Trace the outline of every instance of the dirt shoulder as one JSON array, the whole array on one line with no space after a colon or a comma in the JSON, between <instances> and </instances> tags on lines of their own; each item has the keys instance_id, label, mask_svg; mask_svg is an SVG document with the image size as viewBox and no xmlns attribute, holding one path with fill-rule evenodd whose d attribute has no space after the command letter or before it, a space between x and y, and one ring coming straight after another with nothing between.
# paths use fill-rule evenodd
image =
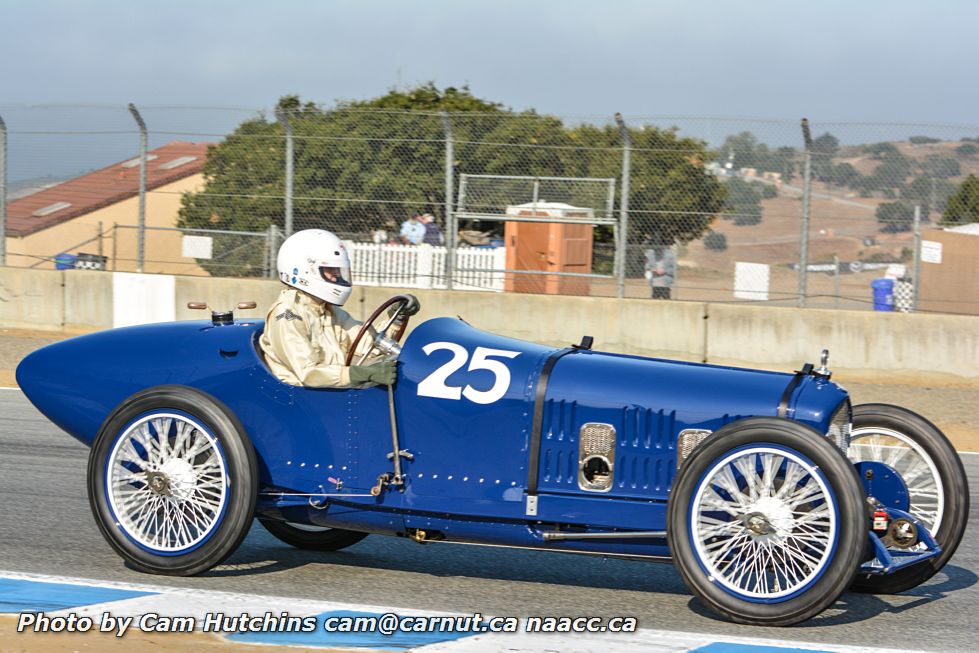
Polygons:
<instances>
[{"instance_id":1,"label":"dirt shoulder","mask_svg":"<svg viewBox=\"0 0 979 653\"><path fill-rule=\"evenodd\" d=\"M979 451L979 385L940 383L930 380L917 384L906 383L906 376L892 382L869 383L864 380L871 375L862 375L849 378L845 375L838 375L833 378L841 384L851 393L854 404L876 402L896 404L924 415L945 432L959 451ZM0 387L12 387L16 385L14 374L16 366L22 358L36 349L69 336L62 333L0 329Z\"/></svg>"},{"instance_id":2,"label":"dirt shoulder","mask_svg":"<svg viewBox=\"0 0 979 653\"><path fill-rule=\"evenodd\" d=\"M191 633L145 633L138 631L127 632L121 639L109 633L90 632L84 633L16 633L18 616L0 615L0 653L129 653L133 651L171 653L190 651L197 653L225 653L240 652L269 653L270 645L254 645L232 642L217 635L197 632ZM338 650L352 650L302 647L276 647L291 653L327 653Z\"/></svg>"}]
</instances>

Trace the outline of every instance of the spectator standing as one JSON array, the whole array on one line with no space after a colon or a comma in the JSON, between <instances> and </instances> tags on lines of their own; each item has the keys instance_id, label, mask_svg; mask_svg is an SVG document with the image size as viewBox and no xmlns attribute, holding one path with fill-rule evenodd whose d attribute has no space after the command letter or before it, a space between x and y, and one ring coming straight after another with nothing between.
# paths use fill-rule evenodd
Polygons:
<instances>
[{"instance_id":1,"label":"spectator standing","mask_svg":"<svg viewBox=\"0 0 979 653\"><path fill-rule=\"evenodd\" d=\"M423 238L423 243L437 246L444 244L444 236L440 227L436 224L434 216L426 213L420 217L420 221L425 227L425 234Z\"/></svg>"},{"instance_id":2,"label":"spectator standing","mask_svg":"<svg viewBox=\"0 0 979 653\"><path fill-rule=\"evenodd\" d=\"M417 245L422 243L425 236L426 230L425 225L420 221L421 215L415 214L402 223L400 233L401 242L406 245Z\"/></svg>"},{"instance_id":3,"label":"spectator standing","mask_svg":"<svg viewBox=\"0 0 979 653\"><path fill-rule=\"evenodd\" d=\"M671 290L675 282L677 266L676 256L670 246L669 240L661 235L655 235L651 247L645 251L645 277L650 283L653 299L671 299Z\"/></svg>"}]
</instances>

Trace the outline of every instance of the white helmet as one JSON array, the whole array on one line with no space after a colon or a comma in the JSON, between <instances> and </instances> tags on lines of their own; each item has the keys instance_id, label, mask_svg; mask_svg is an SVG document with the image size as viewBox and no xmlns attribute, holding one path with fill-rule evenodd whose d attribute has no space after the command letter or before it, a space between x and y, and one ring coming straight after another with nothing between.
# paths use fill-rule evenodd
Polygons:
<instances>
[{"instance_id":1,"label":"white helmet","mask_svg":"<svg viewBox=\"0 0 979 653\"><path fill-rule=\"evenodd\" d=\"M277 255L277 271L282 282L332 304L343 305L352 291L350 271L350 259L346 248L341 240L331 232L319 229L297 231L283 242Z\"/></svg>"}]
</instances>

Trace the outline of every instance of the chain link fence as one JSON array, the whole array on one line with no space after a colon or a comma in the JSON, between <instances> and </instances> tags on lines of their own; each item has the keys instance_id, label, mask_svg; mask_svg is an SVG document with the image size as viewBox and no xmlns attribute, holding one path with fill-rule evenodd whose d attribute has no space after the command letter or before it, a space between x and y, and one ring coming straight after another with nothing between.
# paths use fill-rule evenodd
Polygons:
<instances>
[{"instance_id":1,"label":"chain link fence","mask_svg":"<svg viewBox=\"0 0 979 653\"><path fill-rule=\"evenodd\" d=\"M283 238L300 229L324 227L350 242L358 284L672 299L854 309L884 308L876 280L890 277L890 308L913 310L921 305L922 245L931 226L975 222L979 217L949 206L971 175L979 175L979 126L810 122L807 134L798 120L620 116L573 118L504 111L444 113L305 104L266 111L188 107L0 107L0 185L1 263L24 268L70 266L71 257L104 269L223 276L274 277L274 255ZM979 313L979 298L966 294L943 305L946 312Z\"/></svg>"}]
</instances>

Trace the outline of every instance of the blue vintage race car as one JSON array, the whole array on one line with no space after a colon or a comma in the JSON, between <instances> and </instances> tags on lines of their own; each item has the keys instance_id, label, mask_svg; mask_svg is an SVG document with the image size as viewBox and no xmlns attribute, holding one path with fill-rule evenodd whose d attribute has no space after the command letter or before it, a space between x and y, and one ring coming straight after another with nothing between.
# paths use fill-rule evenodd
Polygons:
<instances>
[{"instance_id":1,"label":"blue vintage race car","mask_svg":"<svg viewBox=\"0 0 979 653\"><path fill-rule=\"evenodd\" d=\"M969 496L962 464L945 436L926 419L899 407L877 404L852 407L846 391L831 381L825 363L789 374L652 359L591 350L591 339L559 349L485 333L459 319L437 318L416 326L402 347L379 318L390 305L400 310L407 298L396 295L378 308L364 326L378 324L374 345L401 362L393 388L311 389L284 384L270 374L256 345L264 323L215 312L210 321L170 323L105 331L53 344L26 357L17 369L17 382L41 413L89 447L88 488L93 513L108 543L135 568L151 573L185 575L203 573L233 553L257 517L273 535L299 548L338 551L370 534L673 561L691 590L712 609L738 622L785 626L817 615L848 588L879 593L901 592L927 580L948 561L965 531Z\"/></svg>"}]
</instances>

